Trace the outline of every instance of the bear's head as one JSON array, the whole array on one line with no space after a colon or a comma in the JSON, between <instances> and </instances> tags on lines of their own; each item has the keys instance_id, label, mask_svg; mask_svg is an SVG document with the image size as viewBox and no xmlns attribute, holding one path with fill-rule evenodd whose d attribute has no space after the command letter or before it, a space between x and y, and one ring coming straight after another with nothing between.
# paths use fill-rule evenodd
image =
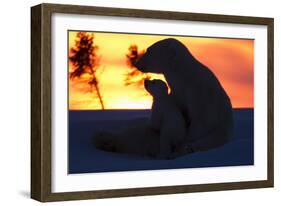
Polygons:
<instances>
[{"instance_id":1,"label":"bear's head","mask_svg":"<svg viewBox=\"0 0 281 206\"><path fill-rule=\"evenodd\" d=\"M178 56L182 53L186 54L187 53L187 49L182 43L177 40L172 38L168 38L168 39L161 40L157 42L150 46L142 57L137 61L135 65L140 71L145 72L160 73L164 73L170 69L171 71L176 56Z\"/></svg>"},{"instance_id":2,"label":"bear's head","mask_svg":"<svg viewBox=\"0 0 281 206\"><path fill-rule=\"evenodd\" d=\"M161 80L156 79L154 80L145 80L144 83L145 88L153 97L157 97L165 95L168 95L168 87L165 82Z\"/></svg>"}]
</instances>

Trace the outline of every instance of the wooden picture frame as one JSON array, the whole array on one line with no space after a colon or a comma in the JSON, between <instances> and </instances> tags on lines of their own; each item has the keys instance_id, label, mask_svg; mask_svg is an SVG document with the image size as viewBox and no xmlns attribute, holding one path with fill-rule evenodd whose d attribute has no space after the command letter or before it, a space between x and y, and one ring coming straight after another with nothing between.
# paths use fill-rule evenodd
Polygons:
<instances>
[{"instance_id":1,"label":"wooden picture frame","mask_svg":"<svg viewBox=\"0 0 281 206\"><path fill-rule=\"evenodd\" d=\"M273 157L274 153L273 134L273 56L274 19L269 18L206 14L177 12L111 8L69 5L47 4L41 4L31 8L31 197L41 202L89 199L132 196L182 193L212 191L243 189L273 187L274 179L274 162ZM150 19L158 19L177 20L199 22L207 22L226 23L250 25L262 25L267 27L267 111L267 179L265 180L234 182L207 184L181 185L176 185L138 188L114 189L89 191L61 192L57 193L52 192L52 146L51 137L52 133L51 126L52 121L51 102L52 98L51 87L51 64L52 60L51 49L51 27L52 29L51 17L54 13L58 13L82 15L91 15L121 17L132 17Z\"/></svg>"}]
</instances>

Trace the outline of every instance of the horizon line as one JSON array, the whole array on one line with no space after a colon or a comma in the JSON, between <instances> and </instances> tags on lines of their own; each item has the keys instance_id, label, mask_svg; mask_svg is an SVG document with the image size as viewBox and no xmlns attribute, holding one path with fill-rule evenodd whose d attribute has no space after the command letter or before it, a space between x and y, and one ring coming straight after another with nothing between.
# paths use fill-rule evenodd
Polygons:
<instances>
[{"instance_id":1,"label":"horizon line","mask_svg":"<svg viewBox=\"0 0 281 206\"><path fill-rule=\"evenodd\" d=\"M103 109L105 110L99 109L68 109L68 111L122 111L120 110L125 111L123 110L130 111L137 111L135 110L142 111L147 111L152 109L141 109L135 108L137 109ZM254 107L234 107L236 108L231 108L236 110L247 109L254 109Z\"/></svg>"}]
</instances>

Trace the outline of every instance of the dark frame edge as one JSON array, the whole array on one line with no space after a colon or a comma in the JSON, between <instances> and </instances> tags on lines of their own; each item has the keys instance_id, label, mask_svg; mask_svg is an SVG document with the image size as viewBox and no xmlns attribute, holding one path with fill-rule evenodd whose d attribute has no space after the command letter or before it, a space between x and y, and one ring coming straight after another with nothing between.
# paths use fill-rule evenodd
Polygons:
<instances>
[{"instance_id":1,"label":"dark frame edge","mask_svg":"<svg viewBox=\"0 0 281 206\"><path fill-rule=\"evenodd\" d=\"M43 202L45 202L48 197L51 193L51 60L51 30L51 11L45 8L44 4L42 4L31 7L31 198Z\"/></svg>"},{"instance_id":2,"label":"dark frame edge","mask_svg":"<svg viewBox=\"0 0 281 206\"><path fill-rule=\"evenodd\" d=\"M31 198L41 201L42 199L42 163L41 159L42 157L41 144L42 140L41 133L41 83L41 60L42 62L41 38L42 32L41 28L42 20L42 6L38 5L31 8Z\"/></svg>"},{"instance_id":3,"label":"dark frame edge","mask_svg":"<svg viewBox=\"0 0 281 206\"><path fill-rule=\"evenodd\" d=\"M169 194L199 192L261 188L274 187L274 162L273 158L274 154L273 133L273 40L274 34L273 32L274 18L235 16L210 14L190 13L148 10L127 9L103 7L79 6L73 5L51 4L41 4L31 8L31 109L31 198L42 202L74 200L122 197ZM152 18L182 20L213 22L238 23L245 24L266 25L268 28L268 127L268 166L267 170L268 174L267 180L243 182L239 182L208 184L158 187L108 190L70 192L52 193L51 188L51 13L62 13L85 14L89 15L94 13L98 15L111 16L125 16L145 18Z\"/></svg>"},{"instance_id":4,"label":"dark frame edge","mask_svg":"<svg viewBox=\"0 0 281 206\"><path fill-rule=\"evenodd\" d=\"M268 174L267 178L271 187L274 187L274 19L272 18L268 20L267 29L267 41L268 45L267 46L268 59L267 66L268 86L267 90L268 94L267 100L268 98L268 129L267 133L268 139L268 159L267 157L268 165L267 174Z\"/></svg>"},{"instance_id":5,"label":"dark frame edge","mask_svg":"<svg viewBox=\"0 0 281 206\"><path fill-rule=\"evenodd\" d=\"M247 189L252 189L267 188L272 187L271 183L267 180L263 180L259 181L237 182L224 183L208 184L193 185L171 186L154 187L142 188L120 189L112 190L86 191L76 192L70 192L54 193L50 194L46 200L47 202L60 201L80 200L93 199L115 198L122 197L145 196L159 195L178 194L185 193L208 192L221 191Z\"/></svg>"},{"instance_id":6,"label":"dark frame edge","mask_svg":"<svg viewBox=\"0 0 281 206\"><path fill-rule=\"evenodd\" d=\"M66 4L61 4L43 3L42 6L47 9L55 13L63 13L85 15L93 15L93 13L96 15L122 17L150 18L163 19L179 20L190 21L203 21L207 22L228 23L250 24L259 25L266 25L274 18L266 17L242 16L233 15L213 14L199 13L185 12L162 10L148 10L127 8L105 7L86 6Z\"/></svg>"}]
</instances>

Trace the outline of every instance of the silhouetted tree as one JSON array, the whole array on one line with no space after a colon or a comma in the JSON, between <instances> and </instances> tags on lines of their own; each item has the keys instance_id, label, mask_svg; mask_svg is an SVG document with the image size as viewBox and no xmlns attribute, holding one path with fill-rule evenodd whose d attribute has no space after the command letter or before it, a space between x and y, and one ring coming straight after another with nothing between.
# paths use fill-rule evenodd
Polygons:
<instances>
[{"instance_id":1,"label":"silhouetted tree","mask_svg":"<svg viewBox=\"0 0 281 206\"><path fill-rule=\"evenodd\" d=\"M89 74L90 76L88 83L90 85L92 93L94 91L95 91L100 103L102 109L104 109L104 103L100 91L98 78L97 71L99 68L98 60L99 60L98 56L97 56L96 52L98 48L94 43L94 36L92 33L84 32L78 32L77 35L77 39L74 46L70 49L69 57L69 61L72 63L74 69L70 74L70 79L80 78L83 74Z\"/></svg>"},{"instance_id":2,"label":"silhouetted tree","mask_svg":"<svg viewBox=\"0 0 281 206\"><path fill-rule=\"evenodd\" d=\"M127 73L124 81L126 86L134 84L138 86L143 86L145 78L146 79L151 79L151 77L147 74L143 73L136 68L135 65L135 64L141 57L145 52L145 50L143 50L139 52L138 50L138 46L136 45L132 45L128 48L129 52L126 55L127 63L130 68L130 71Z\"/></svg>"}]
</instances>

